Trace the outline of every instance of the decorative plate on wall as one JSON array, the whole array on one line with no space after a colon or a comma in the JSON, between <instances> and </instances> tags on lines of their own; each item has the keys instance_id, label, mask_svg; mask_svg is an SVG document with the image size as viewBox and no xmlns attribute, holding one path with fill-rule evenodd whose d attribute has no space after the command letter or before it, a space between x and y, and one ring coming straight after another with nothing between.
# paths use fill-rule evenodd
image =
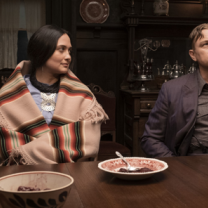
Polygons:
<instances>
[{"instance_id":1,"label":"decorative plate on wall","mask_svg":"<svg viewBox=\"0 0 208 208\"><path fill-rule=\"evenodd\" d=\"M88 23L104 23L107 19L109 15L109 6L106 0L82 0L81 4L80 5L80 14L84 21Z\"/></svg>"}]
</instances>

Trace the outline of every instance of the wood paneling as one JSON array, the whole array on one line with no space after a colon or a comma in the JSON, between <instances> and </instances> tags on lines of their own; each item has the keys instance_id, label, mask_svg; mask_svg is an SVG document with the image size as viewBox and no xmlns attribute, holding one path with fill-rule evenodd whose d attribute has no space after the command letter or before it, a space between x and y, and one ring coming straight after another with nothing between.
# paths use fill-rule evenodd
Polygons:
<instances>
[{"instance_id":1,"label":"wood paneling","mask_svg":"<svg viewBox=\"0 0 208 208\"><path fill-rule=\"evenodd\" d=\"M126 90L122 90L121 92L125 98L123 102L124 107L123 120L122 118L124 125L123 132L125 144L126 144L130 147L131 147L133 157L134 156L145 156L145 155L141 148L140 141L144 131L145 125L152 108L153 108L158 95L159 91L150 91L147 93L143 92Z\"/></svg>"},{"instance_id":2,"label":"wood paneling","mask_svg":"<svg viewBox=\"0 0 208 208\"><path fill-rule=\"evenodd\" d=\"M77 32L79 38L77 38L77 55L76 62L77 60L76 69L76 73L79 78L86 84L94 83L102 87L103 91L113 91L116 96L116 117L117 125L116 123L117 135L117 141L122 143L122 131L120 131L122 123L120 122L122 113L121 98L120 91L119 93L120 86L125 77L124 77L126 69L127 55L126 31L124 30L114 32L102 29L100 32L100 38L93 38L94 28L89 28L88 30L86 29ZM118 34L123 34L117 39Z\"/></svg>"},{"instance_id":3,"label":"wood paneling","mask_svg":"<svg viewBox=\"0 0 208 208\"><path fill-rule=\"evenodd\" d=\"M102 24L89 24L84 21L80 15L79 11L82 0L77 0L76 8L77 14L77 40L76 44L77 48L77 52L76 65L75 72L82 81L86 84L93 83L101 86L104 91L113 91L116 96L116 119L117 123L116 126L117 132L116 136L118 142L123 143L122 138L123 137L121 129L123 128L122 126L121 119L123 111L121 103L122 99L120 92L119 92L121 83L124 80L127 73L127 61L128 57L127 52L127 31L120 17L121 12L120 7L120 0L115 0L111 1L107 0L110 8L109 15L108 19Z\"/></svg>"},{"instance_id":4,"label":"wood paneling","mask_svg":"<svg viewBox=\"0 0 208 208\"><path fill-rule=\"evenodd\" d=\"M197 18L203 16L203 2L201 1L188 1L180 0L169 0L169 16L172 17L195 17ZM154 15L153 12L153 4L154 0L144 0L144 14L147 15ZM141 13L142 1L143 0L135 0L135 12L139 14ZM125 0L121 0L121 2L126 2ZM130 13L130 8L128 10Z\"/></svg>"},{"instance_id":5,"label":"wood paneling","mask_svg":"<svg viewBox=\"0 0 208 208\"><path fill-rule=\"evenodd\" d=\"M53 24L58 25L58 26L63 28L68 31L71 35L71 40L73 48L72 55L74 57L76 57L76 24L77 20L76 19L76 15L77 11L75 10L76 6L76 0L45 0L46 2L46 24Z\"/></svg>"},{"instance_id":6,"label":"wood paneling","mask_svg":"<svg viewBox=\"0 0 208 208\"><path fill-rule=\"evenodd\" d=\"M127 87L126 78L128 71L128 60L129 54L128 47L128 32L123 20L121 20L121 16L131 11L130 4L131 0L107 0L110 10L108 19L102 24L89 24L84 21L80 15L80 4L83 0L46 0L47 4L47 24L54 23L70 31L73 35L72 39L74 60L75 60L74 72L85 84L94 83L102 87L104 91L113 90L117 99L117 113L116 117L117 123L117 141L122 143L124 142L123 129L123 105L124 99L119 91L122 88ZM178 1L174 0L170 0L170 17L157 17L153 16L153 0L145 0L144 10L146 16L139 18L140 25L135 28L135 32L136 39L148 37L163 38L165 37L171 40L172 45L167 49L161 48L156 52L149 53L155 60L154 64L155 69L164 65L169 56L172 65L178 58L179 64L187 62L187 68L191 62L186 52L189 46L185 39L196 25L201 22L197 19L203 17L203 5L201 1L188 1L184 0ZM135 0L135 11L140 15L142 0ZM135 60L139 62L139 54L135 53ZM201 21L206 21L206 19L201 19ZM138 106L134 108L140 108Z\"/></svg>"},{"instance_id":7,"label":"wood paneling","mask_svg":"<svg viewBox=\"0 0 208 208\"><path fill-rule=\"evenodd\" d=\"M115 79L118 66L117 65L117 51L105 50L91 50L93 51L85 50L86 51L82 50L82 51L78 50L77 55L77 68L79 69L77 72L78 77L85 83L87 84L94 83L98 84L100 86L104 86L107 91L113 90L111 91L115 92L116 91L116 87L114 83L116 81Z\"/></svg>"}]
</instances>

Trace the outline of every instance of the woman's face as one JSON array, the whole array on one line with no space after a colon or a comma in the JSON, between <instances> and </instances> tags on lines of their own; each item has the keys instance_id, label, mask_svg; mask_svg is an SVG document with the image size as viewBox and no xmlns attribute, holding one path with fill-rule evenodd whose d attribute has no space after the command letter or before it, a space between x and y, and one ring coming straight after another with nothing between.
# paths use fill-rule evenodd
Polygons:
<instances>
[{"instance_id":1,"label":"woman's face","mask_svg":"<svg viewBox=\"0 0 208 208\"><path fill-rule=\"evenodd\" d=\"M70 39L68 35L67 34L63 34L58 40L57 44L56 49L52 55L46 62L43 67L43 71L47 72L55 76L62 74L66 74L69 68L69 66L71 62L71 53L72 47Z\"/></svg>"}]
</instances>

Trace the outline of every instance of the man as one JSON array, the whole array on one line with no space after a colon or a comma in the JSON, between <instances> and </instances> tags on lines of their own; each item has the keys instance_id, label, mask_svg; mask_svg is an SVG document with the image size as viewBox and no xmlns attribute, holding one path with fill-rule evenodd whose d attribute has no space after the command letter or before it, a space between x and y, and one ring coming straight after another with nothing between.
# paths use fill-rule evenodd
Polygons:
<instances>
[{"instance_id":1,"label":"man","mask_svg":"<svg viewBox=\"0 0 208 208\"><path fill-rule=\"evenodd\" d=\"M142 148L149 157L157 157L180 156L188 155L203 154L208 152L208 83L208 24L202 24L194 28L189 37L192 43L192 48L189 52L189 54L194 61L198 62L199 69L192 74L188 74L179 78L164 83L161 89L155 105L150 114L147 122L145 126L145 130L141 140Z\"/></svg>"}]
</instances>

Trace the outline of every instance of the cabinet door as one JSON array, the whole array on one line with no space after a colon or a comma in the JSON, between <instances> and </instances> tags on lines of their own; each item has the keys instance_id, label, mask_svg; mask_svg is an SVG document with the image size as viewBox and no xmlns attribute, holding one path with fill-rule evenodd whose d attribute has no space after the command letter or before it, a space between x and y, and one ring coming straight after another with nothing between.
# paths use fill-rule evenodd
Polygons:
<instances>
[{"instance_id":1,"label":"cabinet door","mask_svg":"<svg viewBox=\"0 0 208 208\"><path fill-rule=\"evenodd\" d=\"M132 151L132 155L135 156L146 156L144 152L142 151L140 143L142 135L143 135L145 124L148 118L149 117L130 118L132 117L126 116L125 115L124 124L124 133L125 143L129 146L131 147Z\"/></svg>"},{"instance_id":2,"label":"cabinet door","mask_svg":"<svg viewBox=\"0 0 208 208\"><path fill-rule=\"evenodd\" d=\"M141 138L144 132L146 122L147 122L149 114L154 106L158 95L158 93L144 93L138 92L138 94L125 94L124 113L124 139L126 144L131 148L133 157L134 156L146 156L141 147Z\"/></svg>"},{"instance_id":3,"label":"cabinet door","mask_svg":"<svg viewBox=\"0 0 208 208\"><path fill-rule=\"evenodd\" d=\"M149 114L146 116L148 116L154 106L156 101L154 100L156 99L152 99L148 100L141 100L140 103L140 113L143 114Z\"/></svg>"}]
</instances>

